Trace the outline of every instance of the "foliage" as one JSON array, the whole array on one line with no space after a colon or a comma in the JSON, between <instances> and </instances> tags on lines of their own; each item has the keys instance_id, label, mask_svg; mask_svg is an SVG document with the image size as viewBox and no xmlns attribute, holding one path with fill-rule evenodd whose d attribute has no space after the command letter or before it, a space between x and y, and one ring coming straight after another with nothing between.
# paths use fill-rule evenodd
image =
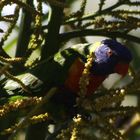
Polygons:
<instances>
[{"instance_id":1,"label":"foliage","mask_svg":"<svg viewBox=\"0 0 140 140\"><path fill-rule=\"evenodd\" d=\"M137 31L140 26L140 13L139 9L140 5L140 1L123 0L119 0L110 6L106 7L107 0L102 0L98 1L98 10L94 11L86 12L87 0L83 0L79 3L80 7L76 12L71 10L75 1L65 0L37 0L36 3L32 0L0 0L0 21L5 22L8 26L7 30L1 28L0 55L0 90L0 139L7 140L11 140L16 139L16 135L23 132L26 136L26 140L36 139L35 140L63 139L78 140L82 139L113 140L120 140L127 139L131 136L132 140L138 135L138 125L140 121L139 106L139 87L140 75L138 70L134 68L135 61L130 67L128 77L132 78L131 83L127 84L123 87L108 90L102 87L87 100L82 97L83 92L86 92L86 81L89 81L87 76L84 80L81 76L80 89L81 98L77 102L77 111L74 115L68 113L67 108L62 104L52 102L52 98L54 95L62 92L60 87L56 87L54 86L45 88L43 87L35 93L24 83L16 76L27 72L34 67L39 65L44 61L50 58L57 52L67 46L71 39L72 39L76 42L77 37L82 43L88 42L87 36L99 36L109 38L124 40L133 44L134 42L138 44L140 43L140 38L133 33L133 31ZM138 103L136 107L132 106L124 106L121 104L126 95L134 95L137 97ZM17 88L14 92L10 92L4 88L5 82L10 79L13 80L22 88L23 93ZM3 9L8 5L12 5L15 4L14 14L3 15ZM13 30L17 30L17 42L14 38L8 45L6 42L10 37ZM15 52L15 56L10 56L7 51L10 46ZM55 127L54 131L51 133L48 128L52 123ZM43 6L49 9L46 13L43 10ZM131 47L132 52L136 55L134 47ZM122 10L121 6L127 6L128 8ZM21 15L20 25L17 23ZM92 61L89 55L89 64ZM87 64L84 69L89 69ZM136 7L131 10L129 9L132 7ZM60 27L62 30L60 33Z\"/></svg>"}]
</instances>

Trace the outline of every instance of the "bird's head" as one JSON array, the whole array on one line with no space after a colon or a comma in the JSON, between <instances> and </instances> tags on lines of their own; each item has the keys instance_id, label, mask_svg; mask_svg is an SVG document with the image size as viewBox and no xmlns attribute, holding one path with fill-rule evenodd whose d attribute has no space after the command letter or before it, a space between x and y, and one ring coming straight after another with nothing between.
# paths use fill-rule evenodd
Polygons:
<instances>
[{"instance_id":1,"label":"bird's head","mask_svg":"<svg viewBox=\"0 0 140 140\"><path fill-rule=\"evenodd\" d=\"M127 74L129 66L130 61L131 63L132 58L131 51L130 53L129 49L120 43L114 40L108 39L104 40L100 43L100 46L95 49L95 60L91 69L91 73L99 75L108 75L113 73L117 73L123 76L125 76Z\"/></svg>"}]
</instances>

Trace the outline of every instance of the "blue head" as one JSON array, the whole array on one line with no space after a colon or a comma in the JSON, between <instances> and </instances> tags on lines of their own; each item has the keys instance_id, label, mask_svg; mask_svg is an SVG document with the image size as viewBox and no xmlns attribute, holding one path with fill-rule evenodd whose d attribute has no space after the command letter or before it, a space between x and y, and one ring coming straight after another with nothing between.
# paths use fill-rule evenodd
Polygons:
<instances>
[{"instance_id":1,"label":"blue head","mask_svg":"<svg viewBox=\"0 0 140 140\"><path fill-rule=\"evenodd\" d=\"M102 41L100 46L95 50L95 56L96 58L91 69L91 73L99 75L107 75L113 73L118 73L124 76L127 73L129 64L132 59L132 57L131 52L128 50L129 49L120 43L114 40L108 39Z\"/></svg>"}]
</instances>

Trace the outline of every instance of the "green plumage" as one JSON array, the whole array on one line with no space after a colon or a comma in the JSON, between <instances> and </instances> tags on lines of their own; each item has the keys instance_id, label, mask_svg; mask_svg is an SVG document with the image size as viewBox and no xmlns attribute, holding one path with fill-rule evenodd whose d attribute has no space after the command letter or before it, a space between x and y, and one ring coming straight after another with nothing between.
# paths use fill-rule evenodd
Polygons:
<instances>
[{"instance_id":1,"label":"green plumage","mask_svg":"<svg viewBox=\"0 0 140 140\"><path fill-rule=\"evenodd\" d=\"M75 45L70 48L65 49L55 54L54 57L50 57L50 58L40 63L35 67L28 71L27 73L17 76L24 84L32 89L37 89L40 85L44 84L50 86L59 86L63 85L67 77L70 66L72 65L75 59L79 57L83 60L86 60L86 55L89 54L89 51L92 45L88 44L77 44L79 45ZM16 90L17 88L21 88L19 84L9 79L5 86L6 89L11 90Z\"/></svg>"}]
</instances>

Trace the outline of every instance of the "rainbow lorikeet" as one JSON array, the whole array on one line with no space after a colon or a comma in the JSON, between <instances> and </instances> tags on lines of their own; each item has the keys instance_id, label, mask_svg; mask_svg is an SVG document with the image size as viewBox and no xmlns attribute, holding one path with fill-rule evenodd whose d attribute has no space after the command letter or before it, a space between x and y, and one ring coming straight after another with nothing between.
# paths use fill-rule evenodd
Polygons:
<instances>
[{"instance_id":1,"label":"rainbow lorikeet","mask_svg":"<svg viewBox=\"0 0 140 140\"><path fill-rule=\"evenodd\" d=\"M77 93L79 90L79 80L82 74L84 67L85 62L86 64L87 59L87 55L93 52L95 57L90 68L89 83L87 86L87 95L89 95L95 91L101 84L106 78L109 74L116 73L120 74L124 77L126 75L128 70L129 64L131 62L132 58L131 52L129 51L127 47L116 41L111 39L107 39L100 42L98 42L91 44L78 44L71 47L58 52L54 56L49 58L30 70L26 73L16 77L20 78L23 83L33 90L38 92L39 88L42 84L49 87L54 86L58 86L63 87L69 91L73 93ZM21 87L16 83L12 84L10 80L5 86L6 89L11 90L15 90Z\"/></svg>"}]
</instances>

